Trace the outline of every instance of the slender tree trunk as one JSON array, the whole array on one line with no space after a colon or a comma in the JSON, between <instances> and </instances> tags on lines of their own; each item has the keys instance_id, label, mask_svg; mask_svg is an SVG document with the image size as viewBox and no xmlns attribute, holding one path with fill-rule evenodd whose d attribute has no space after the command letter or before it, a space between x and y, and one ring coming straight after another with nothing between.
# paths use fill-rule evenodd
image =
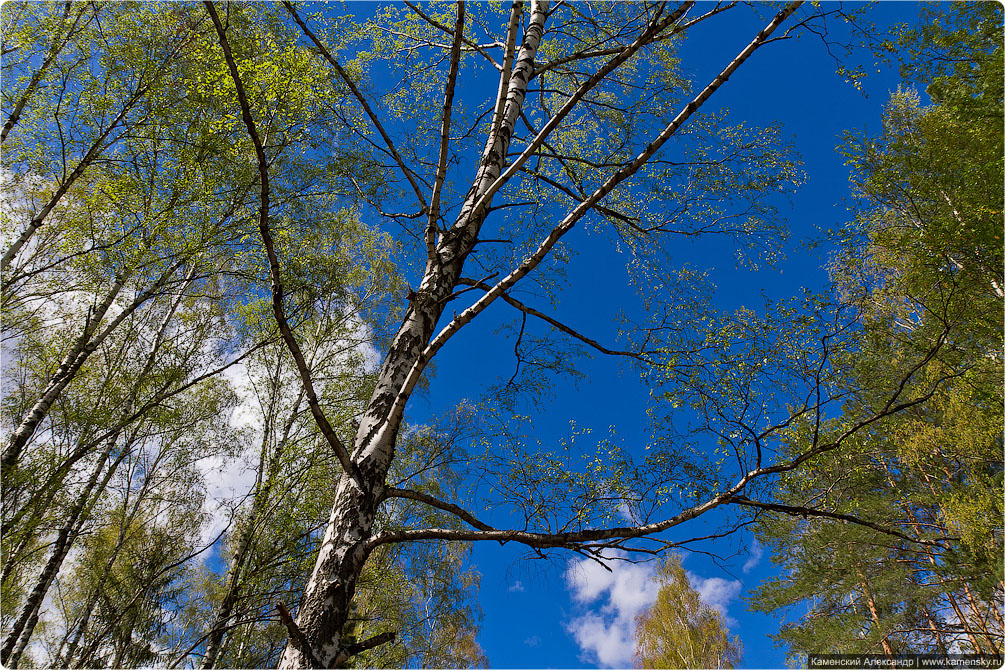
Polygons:
<instances>
[{"instance_id":1,"label":"slender tree trunk","mask_svg":"<svg viewBox=\"0 0 1005 670\"><path fill-rule=\"evenodd\" d=\"M305 391L301 390L295 402L271 457L266 466L265 457L271 432L267 429L263 435L259 471L259 477L253 497L252 508L231 560L231 565L228 573L226 591L207 640L207 648L199 670L208 670L214 667L222 650L222 642L241 588L241 580L255 530L262 514L267 507L279 459L287 442L304 396Z\"/></svg>"},{"instance_id":2,"label":"slender tree trunk","mask_svg":"<svg viewBox=\"0 0 1005 670\"><path fill-rule=\"evenodd\" d=\"M979 625L981 631L987 642L991 653L996 654L1000 653L1000 649L994 640L994 637L987 624L989 614L986 607L982 607L969 585L964 580L963 588L972 612L976 621Z\"/></svg>"},{"instance_id":3,"label":"slender tree trunk","mask_svg":"<svg viewBox=\"0 0 1005 670\"><path fill-rule=\"evenodd\" d=\"M98 344L92 343L92 338L108 310L123 288L128 276L117 277L100 302L88 314L83 332L65 356L43 392L23 419L12 435L0 458L0 462L5 471L16 463L24 446L39 424L47 414L52 404L71 380Z\"/></svg>"},{"instance_id":4,"label":"slender tree trunk","mask_svg":"<svg viewBox=\"0 0 1005 670\"><path fill-rule=\"evenodd\" d=\"M498 93L506 98L498 130L489 136L473 183L451 232L442 236L427 264L422 282L411 298L405 318L388 351L374 391L355 437L353 455L365 480L357 483L349 474L342 474L320 552L300 605L296 623L311 648L302 651L294 638L288 643L280 661L280 669L310 667L314 662L324 667L339 667L349 658L342 642L342 630L347 620L358 577L368 557L364 547L371 534L386 475L392 461L404 403L412 390L405 383L414 383L413 367L429 362L419 358L432 337L446 300L459 280L466 257L472 250L489 204L474 209L476 204L501 172L513 130L533 71L535 54L542 38L548 3L535 1L522 45L507 87ZM314 654L313 662L304 651Z\"/></svg>"},{"instance_id":5,"label":"slender tree trunk","mask_svg":"<svg viewBox=\"0 0 1005 670\"><path fill-rule=\"evenodd\" d=\"M859 569L860 584L863 594L866 598L868 607L874 624L874 629L877 633L882 635L882 631L878 608L875 601L867 580L863 572ZM880 641L884 652L887 658L892 659L895 654L886 635L883 635Z\"/></svg>"},{"instance_id":6,"label":"slender tree trunk","mask_svg":"<svg viewBox=\"0 0 1005 670\"><path fill-rule=\"evenodd\" d=\"M938 649L941 654L948 654L948 649L945 643L942 629L938 627L934 618L931 612L927 606L922 606L927 620L933 632Z\"/></svg>"},{"instance_id":7,"label":"slender tree trunk","mask_svg":"<svg viewBox=\"0 0 1005 670\"><path fill-rule=\"evenodd\" d=\"M0 660L6 667L16 668L20 658L29 641L37 623L42 602L59 571L70 548L79 535L81 528L88 515L84 513L99 497L128 451L125 447L114 462L107 470L99 483L99 478L114 448L115 440L111 439L97 462L85 487L78 495L77 499L66 521L59 531L50 558L39 577L34 588L0 651Z\"/></svg>"},{"instance_id":8,"label":"slender tree trunk","mask_svg":"<svg viewBox=\"0 0 1005 670\"><path fill-rule=\"evenodd\" d=\"M54 402L73 379L92 353L125 319L151 298L161 291L175 271L183 265L184 260L180 260L164 271L148 289L139 294L100 332L95 334L97 327L133 270L117 278L102 302L90 316L84 332L75 345L66 356L46 389L26 415L12 436L0 459L4 480L9 469L15 466L25 445L46 415Z\"/></svg>"}]
</instances>

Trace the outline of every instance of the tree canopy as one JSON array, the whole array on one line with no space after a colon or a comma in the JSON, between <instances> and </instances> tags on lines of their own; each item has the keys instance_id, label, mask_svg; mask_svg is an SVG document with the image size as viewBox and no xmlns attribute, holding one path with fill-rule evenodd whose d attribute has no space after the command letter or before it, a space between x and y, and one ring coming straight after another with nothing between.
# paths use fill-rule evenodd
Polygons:
<instances>
[{"instance_id":1,"label":"tree canopy","mask_svg":"<svg viewBox=\"0 0 1005 670\"><path fill-rule=\"evenodd\" d=\"M648 609L637 615L635 633L637 648L634 661L637 668L735 668L742 657L742 647L738 638L731 637L721 614L702 601L692 586L679 559L671 555L664 562L656 576L660 587L655 601Z\"/></svg>"},{"instance_id":2,"label":"tree canopy","mask_svg":"<svg viewBox=\"0 0 1005 670\"><path fill-rule=\"evenodd\" d=\"M759 537L772 545L783 575L761 586L752 603L764 611L809 605L809 613L783 625L777 639L786 643L792 655L826 652L893 654L958 650L999 655L1003 646L1002 497L1002 296L1002 31L1000 7L974 4L953 6L948 12L929 12L923 28L901 33L905 76L926 88L931 103L922 105L917 88L904 88L891 95L880 137L848 136L846 146L859 198L856 221L841 233L842 249L831 270L842 297L860 313L866 325L862 345L848 357L849 374L864 390L849 399L833 426L839 431L876 397L872 389L885 387L910 355L937 338L945 341L941 356L922 373L947 377L926 399L894 419L864 431L848 449L818 461L815 467L787 480L776 494L780 503L868 517L900 530L902 538L894 541L868 528L816 523L774 516L759 522Z\"/></svg>"},{"instance_id":3,"label":"tree canopy","mask_svg":"<svg viewBox=\"0 0 1005 670\"><path fill-rule=\"evenodd\" d=\"M0 662L9 667L467 667L487 662L479 644L478 572L469 559L473 543L519 544L530 558L635 556L709 546L752 525L783 567L752 599L765 612L812 601L811 615L778 634L794 654L831 650L1002 650L1002 466L1002 62L1000 6L987 4L939 8L886 42L865 23L865 8L813 4L516 2L396 3L339 7L306 3L7 3L3 5L2 200L3 413ZM796 141L778 124L754 124L715 104L715 94L764 51L804 35L836 49L835 21L902 61L905 86L891 97L880 134L846 136L857 218L830 239L832 287L737 308L720 305L706 267L687 256L697 243L753 272L778 262L786 246L785 205L804 180ZM533 425L595 358L610 359L650 391L638 418L648 434L637 448L579 433L554 446ZM639 663L656 667L738 664L739 648L670 557L657 603L639 621ZM484 383L481 396L428 410L417 407L447 355ZM718 65L703 79L688 60L689 36L737 18L748 33L736 47L708 46ZM568 279L582 253L595 276L627 285L621 302ZM646 631L676 621L657 638Z\"/></svg>"}]
</instances>

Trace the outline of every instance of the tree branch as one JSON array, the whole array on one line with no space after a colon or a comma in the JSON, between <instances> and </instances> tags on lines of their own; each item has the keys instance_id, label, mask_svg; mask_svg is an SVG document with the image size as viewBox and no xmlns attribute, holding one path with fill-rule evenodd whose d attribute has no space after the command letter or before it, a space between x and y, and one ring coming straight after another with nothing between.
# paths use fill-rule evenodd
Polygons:
<instances>
[{"instance_id":1,"label":"tree branch","mask_svg":"<svg viewBox=\"0 0 1005 670\"><path fill-rule=\"evenodd\" d=\"M611 350L592 339L585 336L568 326L558 321L552 317L524 304L507 293L503 293L500 297L515 308L529 315L534 316L546 322L562 332L577 339L604 354L630 357L648 363L652 362L639 352ZM483 282L461 278L457 283L489 291L491 286Z\"/></svg>"},{"instance_id":2,"label":"tree branch","mask_svg":"<svg viewBox=\"0 0 1005 670\"><path fill-rule=\"evenodd\" d=\"M417 491L407 489L395 488L388 488L381 499L398 498L415 500L444 511L449 512L460 518L474 527L480 530L489 531L496 529L480 521L472 515L457 505L440 500L430 495Z\"/></svg>"},{"instance_id":3,"label":"tree branch","mask_svg":"<svg viewBox=\"0 0 1005 670\"><path fill-rule=\"evenodd\" d=\"M440 216L440 200L443 184L445 179L449 145L449 134L454 93L459 64L460 46L464 28L464 1L457 1L457 16L454 29L454 37L451 49L447 84L445 88L438 161L437 167L429 209L425 240L428 258L432 259L435 254L435 234L438 220Z\"/></svg>"},{"instance_id":4,"label":"tree branch","mask_svg":"<svg viewBox=\"0 0 1005 670\"><path fill-rule=\"evenodd\" d=\"M291 643L308 661L311 668L318 669L325 667L317 658L311 645L286 608L282 603L277 603L276 608L278 610L281 620L287 629Z\"/></svg>"},{"instance_id":5,"label":"tree branch","mask_svg":"<svg viewBox=\"0 0 1005 670\"><path fill-rule=\"evenodd\" d=\"M230 74L234 82L243 120L254 146L261 185L259 217L259 231L267 253L272 281L271 287L273 312L282 337L294 360L308 400L309 407L317 425L340 461L344 472L354 478L362 490L366 490L363 478L357 466L352 460L344 444L333 429L320 406L313 384L311 374L298 343L292 332L285 314L280 268L269 226L269 213L270 191L268 171L268 161L250 109L250 105L222 24L211 0L206 0L205 5L215 26Z\"/></svg>"},{"instance_id":6,"label":"tree branch","mask_svg":"<svg viewBox=\"0 0 1005 670\"><path fill-rule=\"evenodd\" d=\"M378 634L362 642L349 645L343 649L348 658L370 649L395 640L396 636L395 632L391 631Z\"/></svg>"},{"instance_id":7,"label":"tree branch","mask_svg":"<svg viewBox=\"0 0 1005 670\"><path fill-rule=\"evenodd\" d=\"M894 536L913 543L944 549L940 542L959 538L942 538L941 540L931 541L913 538L894 529L850 515L831 512L812 508L771 503L752 500L743 496L734 496L726 502L733 504L783 513L792 516L806 517L810 516L833 519L866 527L888 535Z\"/></svg>"},{"instance_id":8,"label":"tree branch","mask_svg":"<svg viewBox=\"0 0 1005 670\"><path fill-rule=\"evenodd\" d=\"M671 518L660 522L631 527L622 527L553 533L542 533L509 529L499 530L467 530L435 528L382 531L366 542L366 552L371 551L382 544L420 540L451 540L474 541L494 540L503 543L512 541L536 548L547 548L562 547L572 549L580 547L583 543L610 540L621 540L637 538L658 533L697 517L706 512L725 503L728 496L735 492L730 491L699 505L693 506Z\"/></svg>"},{"instance_id":9,"label":"tree branch","mask_svg":"<svg viewBox=\"0 0 1005 670\"><path fill-rule=\"evenodd\" d=\"M283 0L284 6L304 33L315 45L321 54L332 66L359 102L367 115L382 138L392 157L409 183L416 196L422 211L428 211L428 205L418 184L412 172L405 164L377 116L361 92L339 63L301 18L289 0Z\"/></svg>"}]
</instances>

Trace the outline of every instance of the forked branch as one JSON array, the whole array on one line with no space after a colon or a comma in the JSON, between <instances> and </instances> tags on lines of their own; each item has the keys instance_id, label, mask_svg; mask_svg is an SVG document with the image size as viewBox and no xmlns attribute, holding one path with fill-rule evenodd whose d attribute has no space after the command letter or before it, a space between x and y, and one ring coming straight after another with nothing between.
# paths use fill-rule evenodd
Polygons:
<instances>
[{"instance_id":1,"label":"forked branch","mask_svg":"<svg viewBox=\"0 0 1005 670\"><path fill-rule=\"evenodd\" d=\"M412 171L406 165L395 147L393 142L365 97L346 72L326 47L310 29L299 15L289 0L284 0L283 5L303 32L315 45L323 57L328 61L339 76L356 98L380 135L389 153L410 185L414 193L422 211L428 211L428 205Z\"/></svg>"},{"instance_id":2,"label":"forked branch","mask_svg":"<svg viewBox=\"0 0 1005 670\"><path fill-rule=\"evenodd\" d=\"M297 625L290 613L282 603L277 603L276 608L282 622L287 629L289 638L294 646L308 661L311 668L318 669L325 667L317 658L312 647L304 634Z\"/></svg>"},{"instance_id":3,"label":"forked branch","mask_svg":"<svg viewBox=\"0 0 1005 670\"><path fill-rule=\"evenodd\" d=\"M458 315L433 338L413 364L399 390L392 413L400 414L425 366L450 338L543 261L562 237L572 229L581 218L621 183L634 174L656 154L659 150L732 74L802 4L802 0L795 0L775 15L768 25L692 100L636 158L612 175L588 197L584 199L558 223L534 251L476 302ZM679 14L675 13L664 20L661 25Z\"/></svg>"},{"instance_id":4,"label":"forked branch","mask_svg":"<svg viewBox=\"0 0 1005 670\"><path fill-rule=\"evenodd\" d=\"M298 373L306 393L313 418L339 460L344 471L355 479L362 490L366 490L362 476L357 466L352 460L344 444L328 421L319 403L314 387L311 373L297 341L291 330L285 312L283 288L278 260L270 230L269 218L270 192L268 162L234 58L222 24L211 0L206 0L205 5L216 29L231 78L234 82L243 120L254 147L261 185L259 217L259 230L269 260L273 312L283 340L294 359Z\"/></svg>"}]
</instances>

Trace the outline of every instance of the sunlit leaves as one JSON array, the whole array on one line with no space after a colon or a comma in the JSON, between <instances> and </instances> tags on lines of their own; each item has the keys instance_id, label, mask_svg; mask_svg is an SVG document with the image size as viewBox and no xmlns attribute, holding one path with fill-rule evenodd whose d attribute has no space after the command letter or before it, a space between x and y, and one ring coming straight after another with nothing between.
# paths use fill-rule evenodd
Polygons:
<instances>
[{"instance_id":1,"label":"sunlit leaves","mask_svg":"<svg viewBox=\"0 0 1005 670\"><path fill-rule=\"evenodd\" d=\"M660 587L654 603L636 617L634 637L637 646L633 661L636 668L733 668L740 662L742 651L739 638L731 637L723 621L723 615L700 600L699 595L691 585L678 557L671 555L664 560L656 577Z\"/></svg>"},{"instance_id":2,"label":"sunlit leaves","mask_svg":"<svg viewBox=\"0 0 1005 670\"><path fill-rule=\"evenodd\" d=\"M912 89L893 93L878 137L848 137L847 153L858 192L857 220L835 237L843 244L831 268L841 299L857 313L864 327L857 347L846 356L848 385L858 388L824 429L828 434L845 429L860 416L885 402L882 389L899 380L923 351L933 351L935 360L906 377L903 397L922 401L905 412L873 425L838 452L815 459L815 467L785 480L776 495L790 504L814 506L877 520L929 545L896 541L868 529L780 518L764 519L759 526L760 538L775 547L783 575L762 585L752 600L758 609L809 613L783 626L778 636L795 654L824 652L997 651L1001 632L1000 619L1002 530L1001 253L1001 27L999 9L985 4L932 10L922 28L901 31L905 73L929 86L930 106ZM810 439L809 425L793 429L790 448L797 450Z\"/></svg>"}]
</instances>

